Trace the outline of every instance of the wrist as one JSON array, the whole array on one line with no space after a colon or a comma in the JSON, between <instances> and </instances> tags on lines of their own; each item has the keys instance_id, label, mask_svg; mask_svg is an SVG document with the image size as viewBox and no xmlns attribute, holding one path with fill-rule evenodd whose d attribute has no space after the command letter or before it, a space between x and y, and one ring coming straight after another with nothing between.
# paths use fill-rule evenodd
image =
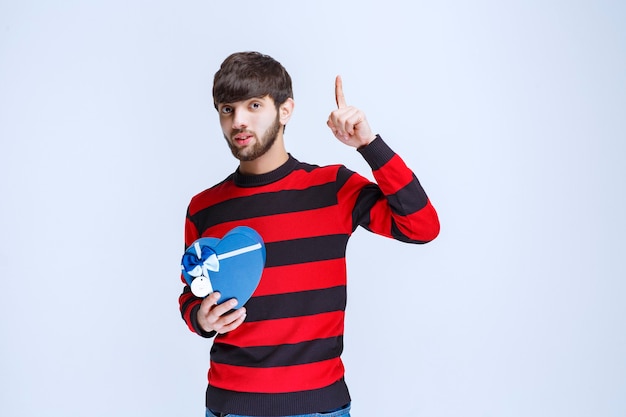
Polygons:
<instances>
[{"instance_id":1,"label":"wrist","mask_svg":"<svg viewBox=\"0 0 626 417\"><path fill-rule=\"evenodd\" d=\"M190 317L192 326L196 333L202 337L206 338L210 338L216 335L216 332L212 330L205 330L203 326L200 324L199 315L200 305L194 307L191 313Z\"/></svg>"},{"instance_id":2,"label":"wrist","mask_svg":"<svg viewBox=\"0 0 626 417\"><path fill-rule=\"evenodd\" d=\"M357 147L357 150L360 150L366 147L372 143L378 136L377 134L372 134L372 136L367 140Z\"/></svg>"}]
</instances>

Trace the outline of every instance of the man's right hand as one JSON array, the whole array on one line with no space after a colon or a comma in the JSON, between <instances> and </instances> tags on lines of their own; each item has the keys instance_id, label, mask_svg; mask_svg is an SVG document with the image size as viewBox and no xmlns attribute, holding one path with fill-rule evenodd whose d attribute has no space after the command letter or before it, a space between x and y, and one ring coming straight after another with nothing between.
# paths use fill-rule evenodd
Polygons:
<instances>
[{"instance_id":1,"label":"man's right hand","mask_svg":"<svg viewBox=\"0 0 626 417\"><path fill-rule=\"evenodd\" d=\"M231 299L223 303L218 305L217 302L221 296L219 292L214 292L205 298L202 302L197 314L198 324L207 332L215 331L220 334L229 332L240 326L244 321L246 317L246 311L245 307L233 311L229 313L237 304L237 299Z\"/></svg>"}]
</instances>

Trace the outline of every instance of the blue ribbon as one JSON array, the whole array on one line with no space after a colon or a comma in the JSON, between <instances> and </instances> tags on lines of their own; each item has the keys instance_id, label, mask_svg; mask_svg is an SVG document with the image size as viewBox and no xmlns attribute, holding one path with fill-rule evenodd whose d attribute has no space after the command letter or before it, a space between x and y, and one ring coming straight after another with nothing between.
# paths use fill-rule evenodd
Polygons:
<instances>
[{"instance_id":1,"label":"blue ribbon","mask_svg":"<svg viewBox=\"0 0 626 417\"><path fill-rule=\"evenodd\" d=\"M196 241L196 242L187 249L183 256L181 264L183 270L191 279L203 276L209 279L209 275L208 271L219 271L219 261L216 252L211 248Z\"/></svg>"}]
</instances>

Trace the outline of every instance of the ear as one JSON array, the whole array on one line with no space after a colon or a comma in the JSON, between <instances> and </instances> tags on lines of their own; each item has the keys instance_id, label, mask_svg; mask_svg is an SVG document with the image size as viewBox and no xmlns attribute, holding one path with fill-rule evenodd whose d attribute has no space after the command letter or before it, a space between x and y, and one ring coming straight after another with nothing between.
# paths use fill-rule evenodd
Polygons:
<instances>
[{"instance_id":1,"label":"ear","mask_svg":"<svg viewBox=\"0 0 626 417\"><path fill-rule=\"evenodd\" d=\"M283 126L287 124L290 119L293 112L295 105L295 101L291 98L287 98L284 103L281 104L278 110L279 114L280 121Z\"/></svg>"}]
</instances>

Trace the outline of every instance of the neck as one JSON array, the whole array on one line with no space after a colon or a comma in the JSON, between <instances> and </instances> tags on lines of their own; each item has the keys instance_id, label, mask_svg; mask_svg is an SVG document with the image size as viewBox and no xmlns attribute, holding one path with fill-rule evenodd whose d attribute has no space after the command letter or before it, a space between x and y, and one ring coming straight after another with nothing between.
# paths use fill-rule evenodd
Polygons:
<instances>
[{"instance_id":1,"label":"neck","mask_svg":"<svg viewBox=\"0 0 626 417\"><path fill-rule=\"evenodd\" d=\"M280 133L272 146L266 153L251 161L240 161L239 170L243 175L258 175L270 172L276 169L285 163L290 158L285 148L282 133Z\"/></svg>"}]
</instances>

